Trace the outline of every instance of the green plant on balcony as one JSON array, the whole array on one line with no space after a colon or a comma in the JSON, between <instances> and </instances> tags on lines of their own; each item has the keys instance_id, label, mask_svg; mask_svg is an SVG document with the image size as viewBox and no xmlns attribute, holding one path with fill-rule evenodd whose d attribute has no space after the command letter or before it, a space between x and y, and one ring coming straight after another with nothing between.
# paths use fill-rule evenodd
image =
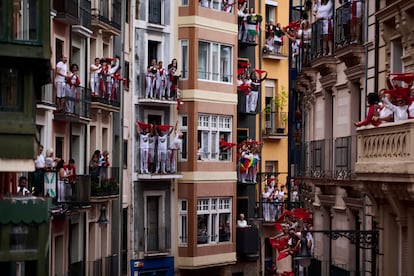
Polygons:
<instances>
[{"instance_id":1,"label":"green plant on balcony","mask_svg":"<svg viewBox=\"0 0 414 276\"><path fill-rule=\"evenodd\" d=\"M104 180L103 181L103 182L107 190L109 195L117 195L119 192L119 188L118 181L113 177L109 178L108 178Z\"/></svg>"}]
</instances>

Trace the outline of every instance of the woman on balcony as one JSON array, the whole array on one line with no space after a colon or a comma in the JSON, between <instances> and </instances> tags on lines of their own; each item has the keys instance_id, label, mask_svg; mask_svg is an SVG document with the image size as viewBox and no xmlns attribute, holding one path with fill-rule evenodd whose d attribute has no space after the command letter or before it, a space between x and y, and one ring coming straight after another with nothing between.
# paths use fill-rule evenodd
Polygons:
<instances>
[{"instance_id":1,"label":"woman on balcony","mask_svg":"<svg viewBox=\"0 0 414 276\"><path fill-rule=\"evenodd\" d=\"M317 6L317 14L316 16L320 23L322 27L322 28L321 32L323 36L322 51L322 55L332 55L333 45L333 5L331 0L321 0L320 5Z\"/></svg>"},{"instance_id":2,"label":"woman on balcony","mask_svg":"<svg viewBox=\"0 0 414 276\"><path fill-rule=\"evenodd\" d=\"M68 73L66 89L65 96L66 94L65 107L65 111L68 113L74 113L75 109L75 103L78 99L78 93L77 88L80 84L80 80L78 75L78 71L79 69L77 64L72 64L70 68L70 72Z\"/></svg>"}]
</instances>

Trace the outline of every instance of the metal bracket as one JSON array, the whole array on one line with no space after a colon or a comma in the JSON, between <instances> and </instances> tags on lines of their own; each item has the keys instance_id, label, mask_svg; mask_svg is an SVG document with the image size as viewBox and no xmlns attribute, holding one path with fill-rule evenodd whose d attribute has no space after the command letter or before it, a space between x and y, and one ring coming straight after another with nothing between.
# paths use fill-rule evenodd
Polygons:
<instances>
[{"instance_id":1,"label":"metal bracket","mask_svg":"<svg viewBox=\"0 0 414 276\"><path fill-rule=\"evenodd\" d=\"M357 244L360 248L365 249L377 249L378 245L379 230L364 230L366 231L360 230L311 230L310 233L321 233L327 236L332 240L336 240L343 237L349 240L353 244Z\"/></svg>"}]
</instances>

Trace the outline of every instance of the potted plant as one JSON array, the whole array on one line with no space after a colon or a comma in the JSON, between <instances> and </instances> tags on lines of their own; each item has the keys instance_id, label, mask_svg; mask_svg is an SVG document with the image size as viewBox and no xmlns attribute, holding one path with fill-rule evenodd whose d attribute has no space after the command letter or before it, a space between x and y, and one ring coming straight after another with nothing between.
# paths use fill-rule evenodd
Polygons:
<instances>
[{"instance_id":1,"label":"potted plant","mask_svg":"<svg viewBox=\"0 0 414 276\"><path fill-rule=\"evenodd\" d=\"M278 112L279 116L279 125L277 131L279 133L284 133L284 130L288 119L287 112L285 112L288 102L288 93L283 85L280 90L273 99L273 101L275 108L276 112Z\"/></svg>"}]
</instances>

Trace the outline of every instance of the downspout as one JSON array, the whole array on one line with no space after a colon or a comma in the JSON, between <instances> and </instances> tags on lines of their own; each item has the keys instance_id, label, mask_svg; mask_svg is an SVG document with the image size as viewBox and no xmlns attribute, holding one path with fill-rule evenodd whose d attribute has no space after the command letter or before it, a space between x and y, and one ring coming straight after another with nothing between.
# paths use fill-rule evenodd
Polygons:
<instances>
[{"instance_id":1,"label":"downspout","mask_svg":"<svg viewBox=\"0 0 414 276\"><path fill-rule=\"evenodd\" d=\"M263 92L262 85L260 85L260 98L258 102L259 106L258 105L259 117L259 141L262 141L263 137L262 132L262 116L263 118L262 109ZM265 275L264 248L264 240L261 235L259 235L260 245L259 249L260 251L259 255L260 263L260 275L264 276ZM262 22L261 21L259 32L259 67L261 70L262 66L262 31L261 26ZM263 178L262 169L262 160L261 151L260 154L260 161L259 172L260 176L259 191L259 196L258 198L260 203L261 197L261 193L263 188L262 185L262 176ZM263 15L262 10L262 0L259 0L259 15ZM267 17L263 16L262 16L262 20ZM259 206L261 205L259 202Z\"/></svg>"},{"instance_id":2,"label":"downspout","mask_svg":"<svg viewBox=\"0 0 414 276\"><path fill-rule=\"evenodd\" d=\"M368 25L369 17L369 5L370 1L365 1L366 4L365 9L365 40L364 38L365 46L365 93L367 96L368 82L368 69L369 63L368 65L369 60L368 55L368 43L369 35L368 37L369 27L369 23ZM363 203L363 207L362 230L365 231L366 229L366 210L365 194L363 194L363 199L362 197ZM362 272L365 273L366 269L366 254L365 250L362 250ZM377 72L378 68L378 57L376 49L375 51L375 69ZM377 92L378 90L377 77L378 73L376 72L375 77L376 79L374 83L375 83L375 88ZM375 43L375 48L379 47L378 46L378 34L376 34ZM376 32L378 32L378 28L376 26L375 28ZM377 0L376 7L377 9L378 0ZM377 25L377 21L376 20L375 25ZM360 103L360 109L362 105ZM365 96L364 99L366 98Z\"/></svg>"},{"instance_id":3,"label":"downspout","mask_svg":"<svg viewBox=\"0 0 414 276\"><path fill-rule=\"evenodd\" d=\"M119 163L119 210L118 241L118 275L122 275L122 251L123 241L122 243L123 235L123 170L124 152L123 148L124 140L123 134L124 128L124 95L124 88L123 83L124 82L120 81L120 99L119 132L119 156L120 154ZM125 22L126 14L125 16L126 6L126 0L121 0L121 54L120 56L121 76L124 76L125 64L124 50L125 30Z\"/></svg>"}]
</instances>

